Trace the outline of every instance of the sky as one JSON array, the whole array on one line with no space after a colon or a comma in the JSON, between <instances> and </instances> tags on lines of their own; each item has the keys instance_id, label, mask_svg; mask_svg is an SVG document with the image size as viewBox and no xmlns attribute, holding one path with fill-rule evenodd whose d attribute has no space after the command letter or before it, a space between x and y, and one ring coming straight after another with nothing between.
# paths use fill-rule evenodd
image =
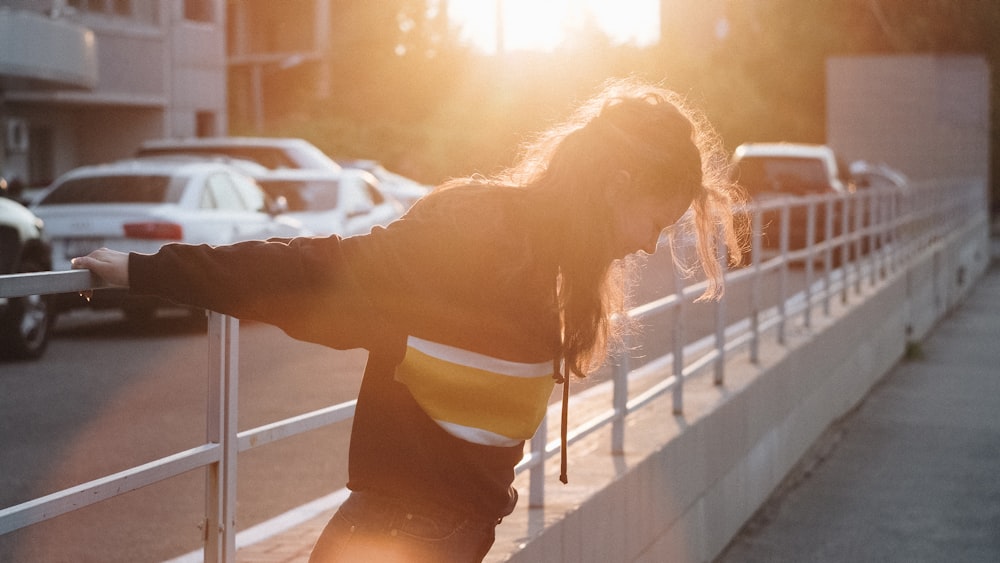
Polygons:
<instances>
[{"instance_id":1,"label":"sky","mask_svg":"<svg viewBox=\"0 0 1000 563\"><path fill-rule=\"evenodd\" d=\"M462 28L462 37L486 53L496 52L496 19L498 2L502 5L504 17L504 44L507 51L522 50L552 51L589 15L597 21L599 26L614 42L647 45L655 43L659 36L659 0L449 0L449 16Z\"/></svg>"}]
</instances>

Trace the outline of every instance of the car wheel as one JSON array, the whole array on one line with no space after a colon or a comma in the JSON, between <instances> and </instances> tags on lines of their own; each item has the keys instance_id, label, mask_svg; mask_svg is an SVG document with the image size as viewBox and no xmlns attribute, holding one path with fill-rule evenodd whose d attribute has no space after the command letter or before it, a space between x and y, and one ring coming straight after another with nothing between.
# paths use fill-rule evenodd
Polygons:
<instances>
[{"instance_id":1,"label":"car wheel","mask_svg":"<svg viewBox=\"0 0 1000 563\"><path fill-rule=\"evenodd\" d=\"M33 295L25 297L10 299L5 310L0 315L0 354L9 359L36 359L41 357L48 345L53 318L50 303L50 297L46 295ZM36 272L44 270L35 262L25 262L20 269L20 273Z\"/></svg>"}]
</instances>

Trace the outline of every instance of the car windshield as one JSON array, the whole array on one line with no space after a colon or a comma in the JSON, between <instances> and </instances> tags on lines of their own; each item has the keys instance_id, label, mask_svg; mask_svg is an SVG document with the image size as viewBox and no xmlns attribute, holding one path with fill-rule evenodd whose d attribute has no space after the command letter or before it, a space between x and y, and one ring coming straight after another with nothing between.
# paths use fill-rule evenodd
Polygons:
<instances>
[{"instance_id":1,"label":"car windshield","mask_svg":"<svg viewBox=\"0 0 1000 563\"><path fill-rule=\"evenodd\" d=\"M338 183L334 180L258 180L259 185L272 198L285 197L289 211L323 211L336 208L338 203Z\"/></svg>"},{"instance_id":2,"label":"car windshield","mask_svg":"<svg viewBox=\"0 0 1000 563\"><path fill-rule=\"evenodd\" d=\"M59 185L43 197L39 205L59 204L122 203L153 203L176 202L179 198L178 190L170 190L171 178L165 175L113 175L105 176L82 177L68 180Z\"/></svg>"},{"instance_id":3,"label":"car windshield","mask_svg":"<svg viewBox=\"0 0 1000 563\"><path fill-rule=\"evenodd\" d=\"M744 157L738 163L738 182L751 194L771 192L802 194L829 191L830 181L824 163L818 159L791 157Z\"/></svg>"},{"instance_id":4,"label":"car windshield","mask_svg":"<svg viewBox=\"0 0 1000 563\"><path fill-rule=\"evenodd\" d=\"M288 168L294 168L298 167L283 151L266 147L238 146L214 147L208 146L204 147L185 146L169 148L150 148L142 149L138 154L143 157L154 156L161 156L181 154L195 154L207 156L222 156L253 161L269 169Z\"/></svg>"},{"instance_id":5,"label":"car windshield","mask_svg":"<svg viewBox=\"0 0 1000 563\"><path fill-rule=\"evenodd\" d=\"M230 145L212 145L194 146L182 145L163 147L148 147L140 149L137 154L142 157L184 154L195 154L209 156L221 156L252 161L272 170L287 168L296 169L339 170L339 165L319 150L309 145L278 147L246 145Z\"/></svg>"}]
</instances>

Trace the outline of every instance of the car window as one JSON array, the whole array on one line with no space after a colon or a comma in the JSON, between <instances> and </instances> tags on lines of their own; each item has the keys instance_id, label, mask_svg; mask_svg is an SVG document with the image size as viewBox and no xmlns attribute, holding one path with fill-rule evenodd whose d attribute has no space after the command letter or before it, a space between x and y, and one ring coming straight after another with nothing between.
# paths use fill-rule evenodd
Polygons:
<instances>
[{"instance_id":1,"label":"car window","mask_svg":"<svg viewBox=\"0 0 1000 563\"><path fill-rule=\"evenodd\" d=\"M40 200L39 205L58 204L121 203L158 203L179 201L179 190L171 189L171 177L164 175L111 175L74 178L61 183Z\"/></svg>"},{"instance_id":2,"label":"car window","mask_svg":"<svg viewBox=\"0 0 1000 563\"><path fill-rule=\"evenodd\" d=\"M266 209L265 194L251 179L240 176L232 176L231 178L238 193L247 208L254 211L262 212Z\"/></svg>"},{"instance_id":3,"label":"car window","mask_svg":"<svg viewBox=\"0 0 1000 563\"><path fill-rule=\"evenodd\" d=\"M368 180L364 180L364 187L369 201L376 205L384 203L385 197L373 183Z\"/></svg>"},{"instance_id":4,"label":"car window","mask_svg":"<svg viewBox=\"0 0 1000 563\"><path fill-rule=\"evenodd\" d=\"M209 156L222 156L253 161L269 169L290 168L297 168L297 164L280 149L267 147L237 146L176 146L178 147L144 148L137 152L137 156L158 156L182 154L195 154Z\"/></svg>"},{"instance_id":5,"label":"car window","mask_svg":"<svg viewBox=\"0 0 1000 563\"><path fill-rule=\"evenodd\" d=\"M359 212L369 209L374 205L366 189L366 183L363 181L358 183L352 182L347 182L343 185L342 192L343 201L342 205L348 214Z\"/></svg>"},{"instance_id":6,"label":"car window","mask_svg":"<svg viewBox=\"0 0 1000 563\"><path fill-rule=\"evenodd\" d=\"M231 179L228 175L220 173L213 173L207 177L201 205L204 208L211 208L232 211L246 211L246 205L236 189Z\"/></svg>"},{"instance_id":7,"label":"car window","mask_svg":"<svg viewBox=\"0 0 1000 563\"><path fill-rule=\"evenodd\" d=\"M259 184L268 195L274 198L285 196L289 211L323 211L337 208L339 201L338 195L339 187L338 182L334 180L329 181L289 180L259 180Z\"/></svg>"},{"instance_id":8,"label":"car window","mask_svg":"<svg viewBox=\"0 0 1000 563\"><path fill-rule=\"evenodd\" d=\"M790 157L745 157L738 162L738 175L737 180L751 195L759 193L773 192L801 194L828 191L831 187L826 167L822 161L817 159Z\"/></svg>"},{"instance_id":9,"label":"car window","mask_svg":"<svg viewBox=\"0 0 1000 563\"><path fill-rule=\"evenodd\" d=\"M291 162L288 167L323 170L338 169L339 165L318 148L310 144L299 144L301 145L290 146L286 148L288 155L287 157Z\"/></svg>"},{"instance_id":10,"label":"car window","mask_svg":"<svg viewBox=\"0 0 1000 563\"><path fill-rule=\"evenodd\" d=\"M898 183L889 177L877 172L870 172L866 173L862 173L854 176L854 181L858 188L885 188L898 187Z\"/></svg>"}]
</instances>

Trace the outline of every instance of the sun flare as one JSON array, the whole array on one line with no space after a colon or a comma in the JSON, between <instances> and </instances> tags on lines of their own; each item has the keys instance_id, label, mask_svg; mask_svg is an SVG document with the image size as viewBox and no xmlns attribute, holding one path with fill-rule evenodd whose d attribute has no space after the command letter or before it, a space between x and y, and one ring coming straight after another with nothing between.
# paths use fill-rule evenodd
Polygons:
<instances>
[{"instance_id":1,"label":"sun flare","mask_svg":"<svg viewBox=\"0 0 1000 563\"><path fill-rule=\"evenodd\" d=\"M659 0L449 0L449 16L460 28L464 39L481 51L493 53L501 49L505 51L531 50L538 51L551 51L558 47L590 18L616 43L632 43L643 45L655 43L659 36ZM502 38L498 41L498 33L502 33Z\"/></svg>"}]
</instances>

